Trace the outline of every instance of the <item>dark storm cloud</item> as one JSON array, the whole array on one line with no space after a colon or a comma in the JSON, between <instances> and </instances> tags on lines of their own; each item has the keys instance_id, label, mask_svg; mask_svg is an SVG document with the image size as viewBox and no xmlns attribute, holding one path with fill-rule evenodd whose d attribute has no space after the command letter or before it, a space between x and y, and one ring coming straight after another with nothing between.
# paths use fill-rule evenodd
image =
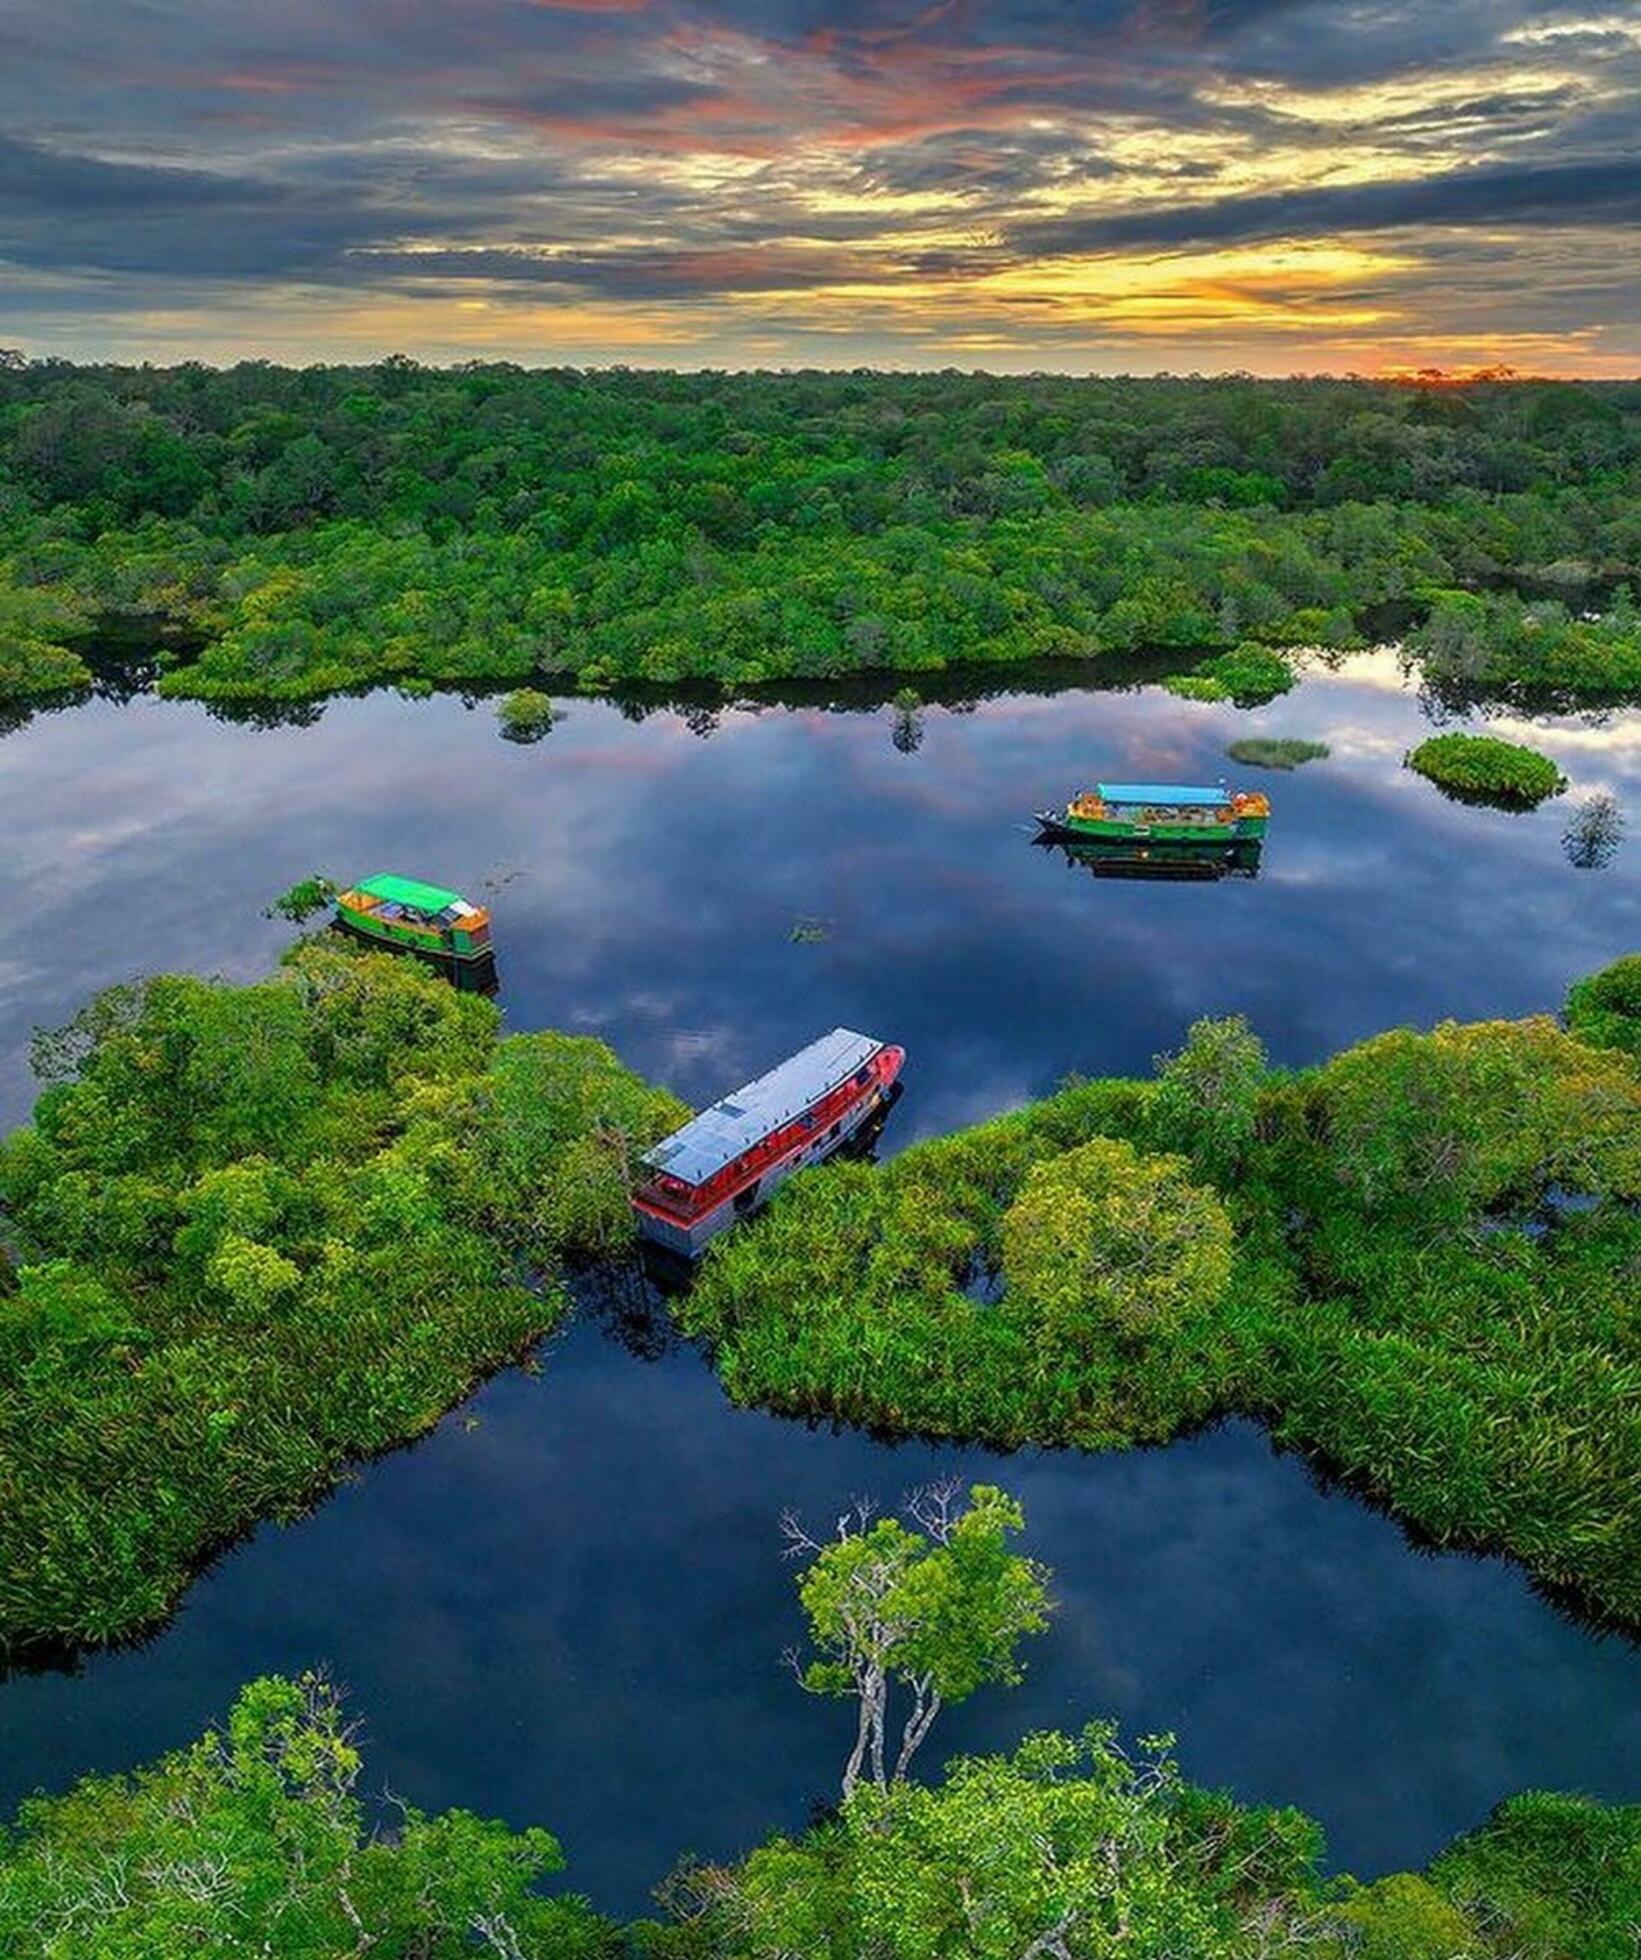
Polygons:
<instances>
[{"instance_id":1,"label":"dark storm cloud","mask_svg":"<svg viewBox=\"0 0 1641 1960\"><path fill-rule=\"evenodd\" d=\"M1360 184L1142 210L1088 218L1053 219L1016 226L1009 239L1016 250L1027 253L1105 252L1127 246L1154 248L1305 235L1458 225L1627 224L1641 220L1641 172L1627 159L1534 168L1470 169L1438 177L1382 184Z\"/></svg>"},{"instance_id":2,"label":"dark storm cloud","mask_svg":"<svg viewBox=\"0 0 1641 1960\"><path fill-rule=\"evenodd\" d=\"M185 168L110 163L81 155L64 155L0 136L0 256L36 268L86 266L107 270L231 276L308 271L335 263L340 253L371 235L381 221L316 187L304 190L260 180Z\"/></svg>"}]
</instances>

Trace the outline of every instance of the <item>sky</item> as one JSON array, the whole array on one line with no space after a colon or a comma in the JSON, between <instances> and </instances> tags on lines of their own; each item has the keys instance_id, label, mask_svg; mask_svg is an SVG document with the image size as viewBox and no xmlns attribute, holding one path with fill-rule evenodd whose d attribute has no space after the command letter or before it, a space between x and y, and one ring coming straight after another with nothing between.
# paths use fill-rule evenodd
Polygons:
<instances>
[{"instance_id":1,"label":"sky","mask_svg":"<svg viewBox=\"0 0 1641 1960\"><path fill-rule=\"evenodd\" d=\"M91 359L476 359L695 367L862 366L1271 373L1508 365L1533 373L1641 374L1641 6L1480 0L479 0L4 0L0 7L0 345Z\"/></svg>"}]
</instances>

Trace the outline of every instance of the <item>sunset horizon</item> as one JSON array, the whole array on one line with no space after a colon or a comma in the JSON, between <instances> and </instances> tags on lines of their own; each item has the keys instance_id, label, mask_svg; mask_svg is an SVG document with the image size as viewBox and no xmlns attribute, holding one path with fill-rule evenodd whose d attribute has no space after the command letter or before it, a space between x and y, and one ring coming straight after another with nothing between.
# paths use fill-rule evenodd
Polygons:
<instances>
[{"instance_id":1,"label":"sunset horizon","mask_svg":"<svg viewBox=\"0 0 1641 1960\"><path fill-rule=\"evenodd\" d=\"M1530 377L1625 378L1641 373L1641 276L1634 268L1641 25L1597 6L1459 4L1435 17L1414 7L1140 0L1073 8L1032 0L986 9L958 0L703 0L692 6L629 0L493 0L453 11L422 0L297 5L255 20L228 6L20 0L1 29L0 340L32 357L135 362L370 362L396 350L420 361L708 369L851 368L1117 374L1246 372L1266 377L1511 369Z\"/></svg>"}]
</instances>

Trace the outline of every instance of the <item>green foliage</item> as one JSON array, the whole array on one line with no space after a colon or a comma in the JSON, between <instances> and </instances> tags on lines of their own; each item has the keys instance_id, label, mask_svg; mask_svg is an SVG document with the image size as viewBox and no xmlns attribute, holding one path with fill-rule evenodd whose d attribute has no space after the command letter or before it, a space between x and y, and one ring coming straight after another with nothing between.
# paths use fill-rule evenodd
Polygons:
<instances>
[{"instance_id":1,"label":"green foliage","mask_svg":"<svg viewBox=\"0 0 1641 1960\"><path fill-rule=\"evenodd\" d=\"M1132 1757L1117 1746L1111 1727L1095 1724L1079 1736L1033 1734L1012 1756L960 1758L939 1787L861 1785L833 1818L798 1838L775 1838L735 1866L685 1865L664 1892L674 1920L645 1943L657 1960L1019 1960L1121 1960L1121 1955L1241 1960L1279 1953L1301 1960L1626 1960L1632 1950L1641 1872L1641 1806L1606 1808L1574 1798L1524 1797L1503 1806L1485 1828L1459 1841L1424 1874L1395 1874L1365 1888L1323 1875L1321 1830L1294 1809L1251 1808L1184 1782L1169 1753L1170 1738L1147 1738Z\"/></svg>"},{"instance_id":2,"label":"green foliage","mask_svg":"<svg viewBox=\"0 0 1641 1960\"><path fill-rule=\"evenodd\" d=\"M957 1135L915 1146L882 1168L842 1164L792 1179L763 1218L716 1244L678 1314L685 1328L714 1342L719 1373L735 1398L908 1431L1101 1448L1163 1439L1219 1410L1244 1409L1357 1478L1438 1541L1496 1545L1624 1618L1641 1618L1641 1374L1636 1364L1633 1273L1641 1269L1641 1080L1628 1056L1571 1038L1546 1019L1386 1033L1292 1080L1263 1073L1257 1043L1239 1022L1205 1024L1154 1083L1093 1082ZM1078 1153L1104 1138L1086 1159L1108 1203L1157 1147L1189 1154L1236 1224L1227 1284L1172 1293L1165 1332L1137 1341L1118 1315L1090 1310L1114 1275L1075 1272L1090 1200L1079 1191ZM1022 1284L1010 1213L1026 1192L1048 1279ZM1049 1339L1037 1285L1076 1327L1077 1343ZM1595 1201L1582 1213L1562 1207L1567 1192Z\"/></svg>"},{"instance_id":3,"label":"green foliage","mask_svg":"<svg viewBox=\"0 0 1641 1960\"><path fill-rule=\"evenodd\" d=\"M1627 588L1622 588L1613 603L1595 619L1574 614L1557 601L1525 600L1507 593L1479 594L1447 590L1435 592L1425 621L1410 637L1408 645L1436 692L1461 700L1490 697L1508 700L1546 695L1600 700L1632 697L1641 687L1641 618Z\"/></svg>"},{"instance_id":4,"label":"green foliage","mask_svg":"<svg viewBox=\"0 0 1641 1960\"><path fill-rule=\"evenodd\" d=\"M525 687L516 689L504 697L498 707L498 717L504 738L520 744L531 744L549 733L557 716L551 697L539 690Z\"/></svg>"},{"instance_id":5,"label":"green foliage","mask_svg":"<svg viewBox=\"0 0 1641 1960\"><path fill-rule=\"evenodd\" d=\"M1229 690L1218 681L1203 673L1166 675L1161 684L1165 690L1182 699L1212 702L1224 701L1230 698Z\"/></svg>"},{"instance_id":6,"label":"green foliage","mask_svg":"<svg viewBox=\"0 0 1641 1960\"><path fill-rule=\"evenodd\" d=\"M317 943L300 947L274 979L240 988L169 975L104 995L35 1051L47 1083L31 1124L0 1144L0 1201L20 1256L16 1290L0 1301L0 1503L7 1521L0 1567L0 1645L45 1636L108 1640L160 1616L210 1547L262 1515L286 1514L324 1489L348 1459L424 1431L483 1374L553 1324L563 1304L552 1263L619 1245L628 1231L625 1162L677 1120L677 1104L645 1088L596 1043L546 1035L498 1041L496 1009L409 962ZM549 1269L542 1289L523 1283L520 1256Z\"/></svg>"},{"instance_id":7,"label":"green foliage","mask_svg":"<svg viewBox=\"0 0 1641 1960\"><path fill-rule=\"evenodd\" d=\"M1287 771L1293 770L1312 760L1325 759L1331 752L1328 744L1304 739L1252 737L1239 740L1228 745L1227 754L1231 759L1245 765Z\"/></svg>"},{"instance_id":8,"label":"green foliage","mask_svg":"<svg viewBox=\"0 0 1641 1960\"><path fill-rule=\"evenodd\" d=\"M1430 1880L1480 1931L1479 1949L1485 1954L1569 1956L1569 1960L1628 1960L1641 1919L1641 1806L1605 1807L1580 1797L1530 1792L1502 1803L1482 1828L1458 1840L1431 1866Z\"/></svg>"},{"instance_id":9,"label":"green foliage","mask_svg":"<svg viewBox=\"0 0 1641 1960\"><path fill-rule=\"evenodd\" d=\"M264 907L264 917L277 917L299 924L327 908L335 899L337 888L333 881L320 874L315 874L294 884Z\"/></svg>"},{"instance_id":10,"label":"green foliage","mask_svg":"<svg viewBox=\"0 0 1641 1960\"><path fill-rule=\"evenodd\" d=\"M1185 1786L1159 1737L1132 1761L1115 1746L1110 1728L1095 1726L1076 1739L1056 1734L1031 1735L1011 1757L959 1758L939 1788L861 1786L833 1821L798 1839L776 1839L735 1867L687 1867L668 1890L679 1924L654 1942L658 1953L680 1960L768 1960L800 1954L809 1960L1018 1960L1023 1955L1089 1960L1122 1954L1191 1955L1194 1960L1244 1960L1256 1925L1267 1924L1273 1939L1299 1934L1319 1887L1317 1828L1293 1811L1243 1809Z\"/></svg>"},{"instance_id":11,"label":"green foliage","mask_svg":"<svg viewBox=\"0 0 1641 1960\"><path fill-rule=\"evenodd\" d=\"M17 1960L153 1960L183 1953L218 1960L255 1952L281 1960L323 1960L367 1951L409 1960L451 1960L483 1949L518 1960L593 1960L614 1950L610 1930L577 1898L543 1898L538 1882L563 1868L561 1848L544 1828L519 1831L461 1810L430 1816L406 1806L389 1834L372 1831L356 1787L363 1766L352 1727L325 1679L309 1674L296 1681L268 1676L243 1688L225 1727L127 1777L88 1778L67 1795L26 1802L11 1843L0 1840L0 1949Z\"/></svg>"},{"instance_id":12,"label":"green foliage","mask_svg":"<svg viewBox=\"0 0 1641 1960\"><path fill-rule=\"evenodd\" d=\"M1244 642L1223 654L1201 661L1189 674L1168 677L1163 685L1184 698L1207 700L1232 700L1239 708L1262 705L1291 689L1297 682L1292 664L1281 654L1268 646Z\"/></svg>"},{"instance_id":13,"label":"green foliage","mask_svg":"<svg viewBox=\"0 0 1641 1960\"><path fill-rule=\"evenodd\" d=\"M1567 996L1566 1017L1570 1031L1589 1046L1620 1050L1641 1058L1641 954L1630 954L1619 958L1601 970L1574 983Z\"/></svg>"},{"instance_id":14,"label":"green foliage","mask_svg":"<svg viewBox=\"0 0 1641 1960\"><path fill-rule=\"evenodd\" d=\"M1191 1025L1183 1048L1176 1054L1156 1057L1157 1083L1150 1110L1151 1133L1163 1148L1186 1153L1203 1176L1226 1185L1242 1170L1256 1136L1261 1095L1268 1083L1265 1047L1242 1015L1219 1019L1201 1019Z\"/></svg>"},{"instance_id":15,"label":"green foliage","mask_svg":"<svg viewBox=\"0 0 1641 1960\"><path fill-rule=\"evenodd\" d=\"M961 1504L954 1484L915 1492L909 1507L918 1531L890 1517L874 1520L864 1504L828 1544L817 1544L789 1517L786 1530L794 1548L811 1556L798 1586L816 1656L799 1676L810 1692L857 1699L857 1735L843 1774L842 1793L847 1800L866 1770L879 1790L901 1782L943 1705L962 1702L987 1683L1017 1683L1023 1671L1016 1650L1022 1638L1047 1627L1047 1570L1008 1549L1009 1537L1025 1528L1020 1506L997 1487L975 1485ZM892 1766L888 1757L889 1697L896 1685L910 1692L911 1701Z\"/></svg>"},{"instance_id":16,"label":"green foliage","mask_svg":"<svg viewBox=\"0 0 1641 1960\"><path fill-rule=\"evenodd\" d=\"M84 628L84 610L68 592L14 586L8 581L5 561L0 558L0 698L46 695L90 685L91 673L82 660L61 641Z\"/></svg>"},{"instance_id":17,"label":"green foliage","mask_svg":"<svg viewBox=\"0 0 1641 1960\"><path fill-rule=\"evenodd\" d=\"M66 1794L30 1798L0 1842L0 1949L17 1960L336 1959L368 1953L392 1960L458 1960L481 1952L513 1960L795 1960L1124 1960L1246 1960L1279 1952L1303 1960L1630 1960L1641 1897L1641 1809L1536 1793L1513 1799L1420 1874L1396 1873L1367 1886L1324 1876L1321 1829L1296 1809L1245 1806L1183 1780L1165 1735L1122 1749L1110 1724L1028 1736L1011 1755L960 1757L937 1785L862 1780L836 1811L799 1837L774 1837L736 1865L684 1864L661 1890L668 1921L622 1929L598 1918L581 1899L546 1890L565 1862L550 1831L371 1800L356 1728L323 1675L250 1682L219 1729L128 1775L87 1778Z\"/></svg>"},{"instance_id":18,"label":"green foliage","mask_svg":"<svg viewBox=\"0 0 1641 1960\"><path fill-rule=\"evenodd\" d=\"M1438 607L1500 582L1635 576L1641 416L1626 385L1521 383L1467 396L1464 420L1430 415L1419 391L1366 382L823 374L528 373L515 368L121 369L50 363L0 370L0 591L24 595L30 656L0 653L0 693L84 681L53 619L142 618L172 646L163 691L214 700L299 700L360 686L650 682L752 686L764 680L1159 649L1236 651L1216 686L1249 701L1282 685L1269 647L1358 644L1363 610L1390 602ZM1546 685L1577 693L1641 688L1641 639L1622 603L1599 625L1502 596L1483 605L1484 631L1434 620L1429 661L1444 687Z\"/></svg>"},{"instance_id":19,"label":"green foliage","mask_svg":"<svg viewBox=\"0 0 1641 1960\"><path fill-rule=\"evenodd\" d=\"M1454 732L1428 738L1408 755L1406 764L1460 800L1498 803L1510 807L1531 807L1565 789L1566 781L1552 760L1529 747L1493 737Z\"/></svg>"},{"instance_id":20,"label":"green foliage","mask_svg":"<svg viewBox=\"0 0 1641 1960\"><path fill-rule=\"evenodd\" d=\"M1033 1166L1002 1222L1003 1268L1013 1313L1030 1321L1036 1344L1053 1353L1076 1355L1109 1342L1112 1331L1133 1341L1170 1336L1182 1322L1217 1303L1231 1274L1231 1224L1215 1195L1189 1183L1185 1158L1144 1155L1120 1140L1098 1137L1057 1157Z\"/></svg>"},{"instance_id":21,"label":"green foliage","mask_svg":"<svg viewBox=\"0 0 1641 1960\"><path fill-rule=\"evenodd\" d=\"M1330 1170L1371 1215L1401 1214L1411 1232L1427 1235L1473 1221L1491 1208L1530 1205L1553 1182L1585 1195L1641 1197L1641 1086L1634 1069L1567 1036L1547 1017L1512 1023L1443 1024L1428 1036L1400 1029L1374 1037L1330 1062L1317 1078L1318 1114L1328 1137Z\"/></svg>"}]
</instances>

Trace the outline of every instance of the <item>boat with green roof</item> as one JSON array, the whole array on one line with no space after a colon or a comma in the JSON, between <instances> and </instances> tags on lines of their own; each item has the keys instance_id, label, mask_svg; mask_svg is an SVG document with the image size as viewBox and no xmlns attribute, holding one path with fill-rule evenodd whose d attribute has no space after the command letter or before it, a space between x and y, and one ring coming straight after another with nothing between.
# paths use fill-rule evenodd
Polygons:
<instances>
[{"instance_id":1,"label":"boat with green roof","mask_svg":"<svg viewBox=\"0 0 1641 1960\"><path fill-rule=\"evenodd\" d=\"M376 874L337 894L335 924L378 948L406 952L459 969L492 960L489 910L471 904L455 891L394 874Z\"/></svg>"},{"instance_id":2,"label":"boat with green roof","mask_svg":"<svg viewBox=\"0 0 1641 1960\"><path fill-rule=\"evenodd\" d=\"M1218 847L1264 838L1271 808L1267 797L1261 792L1232 792L1225 786L1102 782L1070 799L1063 812L1038 812L1037 823L1047 837L1094 842Z\"/></svg>"}]
</instances>

